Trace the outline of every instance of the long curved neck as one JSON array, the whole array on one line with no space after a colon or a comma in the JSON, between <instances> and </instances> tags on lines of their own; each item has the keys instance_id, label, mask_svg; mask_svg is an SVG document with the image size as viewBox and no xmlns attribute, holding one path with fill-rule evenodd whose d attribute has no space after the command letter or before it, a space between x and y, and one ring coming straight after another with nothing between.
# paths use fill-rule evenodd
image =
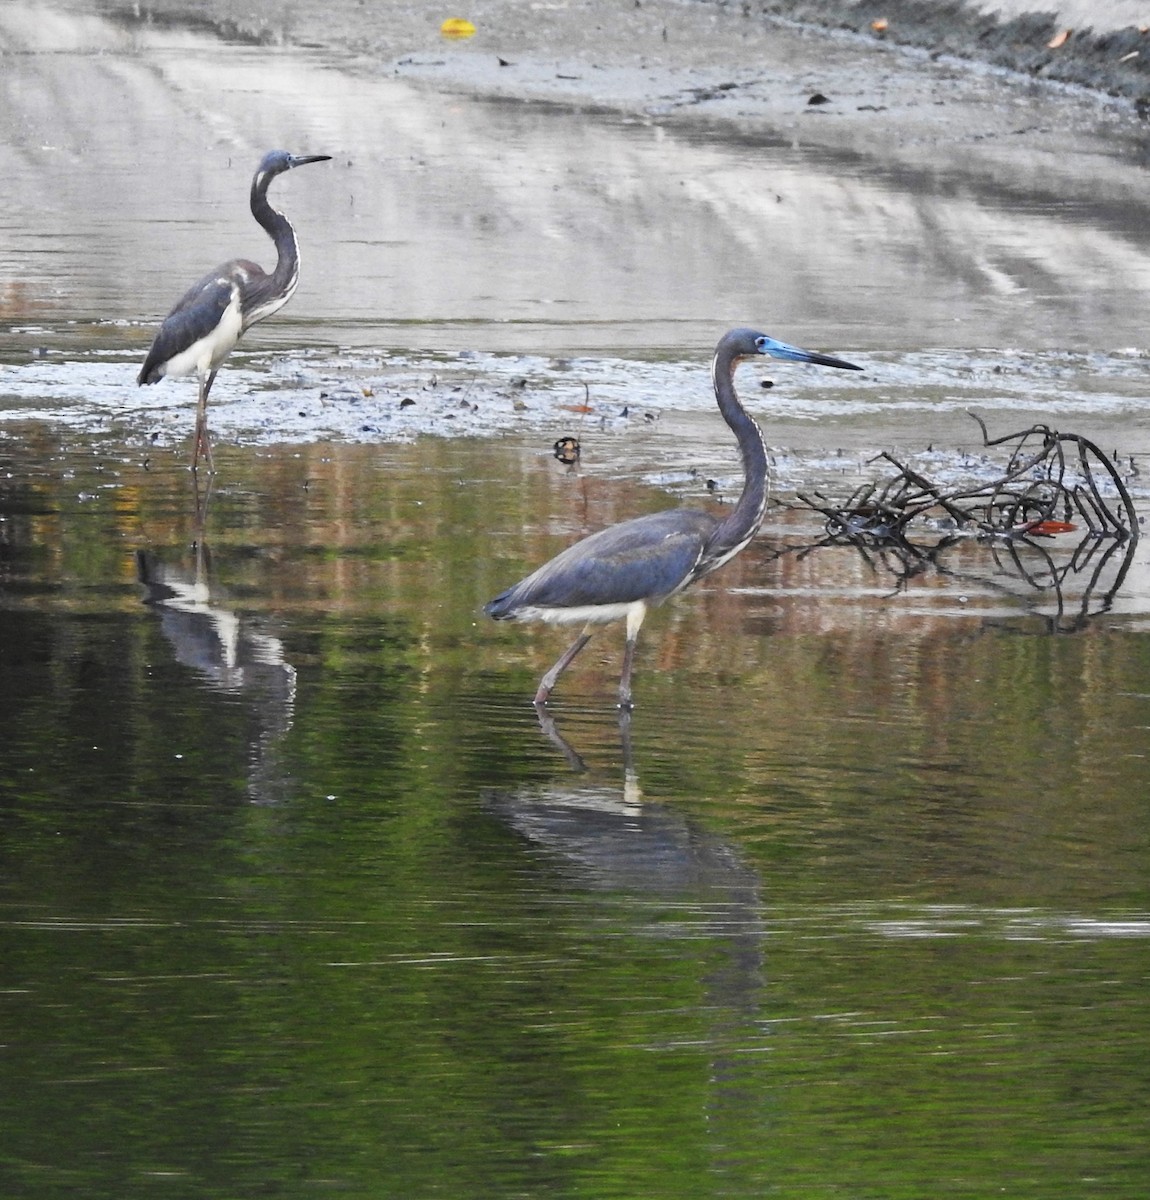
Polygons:
<instances>
[{"instance_id":1,"label":"long curved neck","mask_svg":"<svg viewBox=\"0 0 1150 1200\"><path fill-rule=\"evenodd\" d=\"M271 238L277 250L277 265L267 280L266 289L269 297L283 304L290 297L298 281L299 267L299 250L294 228L285 216L271 206L267 199L267 190L274 175L261 174L253 181L250 202L252 215Z\"/></svg>"},{"instance_id":2,"label":"long curved neck","mask_svg":"<svg viewBox=\"0 0 1150 1200\"><path fill-rule=\"evenodd\" d=\"M740 358L721 343L712 362L712 376L716 399L720 412L738 441L744 472L744 486L738 501L733 510L715 527L707 548L707 558L715 560L717 566L742 548L755 534L762 522L768 495L768 469L766 445L760 427L741 405L734 387L734 373Z\"/></svg>"}]
</instances>

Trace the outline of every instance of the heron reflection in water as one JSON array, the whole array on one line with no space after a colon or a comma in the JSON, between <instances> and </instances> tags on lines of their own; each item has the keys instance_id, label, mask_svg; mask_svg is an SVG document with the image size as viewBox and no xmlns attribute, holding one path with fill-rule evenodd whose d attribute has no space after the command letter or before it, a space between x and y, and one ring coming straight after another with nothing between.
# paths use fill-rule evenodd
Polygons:
<instances>
[{"instance_id":1,"label":"heron reflection in water","mask_svg":"<svg viewBox=\"0 0 1150 1200\"><path fill-rule=\"evenodd\" d=\"M156 612L175 661L192 671L206 693L240 700L245 717L248 760L246 773L249 799L258 803L276 803L290 792L290 775L280 760L280 745L295 721L296 669L287 659L284 644L249 616L238 612L223 600L211 580L210 557L200 528L192 564L165 563L152 551L137 551L137 577L144 590L143 602Z\"/></svg>"},{"instance_id":2,"label":"heron reflection in water","mask_svg":"<svg viewBox=\"0 0 1150 1200\"><path fill-rule=\"evenodd\" d=\"M719 342L712 363L713 392L721 414L737 439L744 468L744 488L733 510L722 519L702 510L676 508L626 521L593 534L565 550L486 605L484 611L496 620L531 620L560 624L584 624L581 634L542 678L535 696L536 706L545 704L560 675L589 641L596 626L623 618L626 622L626 640L618 697L620 709L632 708L632 676L637 635L649 610L726 563L748 544L761 525L767 500L767 451L761 430L739 401L734 385L734 370L742 360L760 355L782 360L860 371L861 367L837 358L809 352L748 328L729 330Z\"/></svg>"},{"instance_id":3,"label":"heron reflection in water","mask_svg":"<svg viewBox=\"0 0 1150 1200\"><path fill-rule=\"evenodd\" d=\"M277 250L277 264L270 275L254 262L238 257L222 264L193 285L164 319L138 376L137 385L154 384L167 376L197 375L198 397L192 469L196 471L202 454L210 472L213 468L207 425L207 400L218 370L241 336L255 323L277 312L293 295L299 279L299 250L294 228L284 215L271 206L266 196L272 180L290 169L311 163L331 160L329 155L295 155L278 149L264 156L251 182L250 206L253 217L270 236Z\"/></svg>"},{"instance_id":4,"label":"heron reflection in water","mask_svg":"<svg viewBox=\"0 0 1150 1200\"><path fill-rule=\"evenodd\" d=\"M572 770L514 788L492 788L483 792L483 809L518 840L523 858L532 868L517 876L526 888L540 880L540 902L585 914L587 938L606 938L629 966L621 979L633 990L635 962L656 945L661 957L673 949L676 981L691 979L696 1002L668 1020L677 1047L685 1021L689 1024L693 1055L697 1051L708 1138L729 1147L726 1135L762 1115L757 1063L772 1037L766 967L767 933L760 873L738 843L695 821L678 806L644 799L629 739L629 712L620 711L621 764L605 722L583 722L591 763L559 732L548 709L536 709L543 735L560 751ZM601 946L606 961L617 952ZM648 1014L638 1018L649 1033ZM603 983L605 999L612 984Z\"/></svg>"}]
</instances>

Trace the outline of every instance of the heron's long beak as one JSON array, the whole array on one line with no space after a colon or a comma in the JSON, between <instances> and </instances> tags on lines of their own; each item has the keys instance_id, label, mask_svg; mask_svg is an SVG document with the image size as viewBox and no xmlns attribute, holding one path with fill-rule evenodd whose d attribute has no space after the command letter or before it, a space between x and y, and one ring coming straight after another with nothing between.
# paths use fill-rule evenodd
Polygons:
<instances>
[{"instance_id":1,"label":"heron's long beak","mask_svg":"<svg viewBox=\"0 0 1150 1200\"><path fill-rule=\"evenodd\" d=\"M811 363L823 366L860 371L864 368L841 359L808 351L765 336L759 343L759 352L781 360Z\"/></svg>"},{"instance_id":2,"label":"heron's long beak","mask_svg":"<svg viewBox=\"0 0 1150 1200\"><path fill-rule=\"evenodd\" d=\"M332 156L326 155L290 155L290 167L294 168L312 163L324 161L330 161Z\"/></svg>"}]
</instances>

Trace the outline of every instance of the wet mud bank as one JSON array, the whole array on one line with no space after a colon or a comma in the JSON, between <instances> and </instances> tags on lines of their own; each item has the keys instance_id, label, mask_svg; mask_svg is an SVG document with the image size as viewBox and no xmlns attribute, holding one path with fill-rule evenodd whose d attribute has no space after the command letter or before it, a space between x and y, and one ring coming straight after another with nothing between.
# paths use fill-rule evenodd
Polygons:
<instances>
[{"instance_id":1,"label":"wet mud bank","mask_svg":"<svg viewBox=\"0 0 1150 1200\"><path fill-rule=\"evenodd\" d=\"M119 0L71 0L75 10L94 12L126 29L170 28L212 33L231 43L329 52L343 69L394 79L446 94L624 115L647 124L822 147L853 157L960 174L1024 192L1040 187L1054 197L1097 197L1100 175L1129 195L1141 195L1150 154L1150 129L1143 118L1150 99L1150 36L1135 27L1069 30L1054 13L1012 15L959 4L898 0L891 4L782 2L749 4L732 0L650 0L629 4L589 0L526 6L506 0L477 0L462 7L476 28L469 39L449 40L440 35L441 11L399 1L365 7L350 0L265 5L256 12L234 0L160 0L128 5ZM1117 3L1097 6L1099 27L1106 12L1117 22L1125 10ZM1042 180L1018 156L1033 153L1042 157ZM1138 178L1114 179L1129 167Z\"/></svg>"},{"instance_id":2,"label":"wet mud bank","mask_svg":"<svg viewBox=\"0 0 1150 1200\"><path fill-rule=\"evenodd\" d=\"M783 0L749 5L743 0L701 0L769 20L784 19L927 51L934 56L948 55L1014 71L1039 79L1077 85L1137 101L1142 116L1150 116L1150 16L1145 9L1138 17L1130 4L1038 4L1032 12L1022 3L971 5L943 0L893 0L879 4L866 0Z\"/></svg>"},{"instance_id":3,"label":"wet mud bank","mask_svg":"<svg viewBox=\"0 0 1150 1200\"><path fill-rule=\"evenodd\" d=\"M592 0L525 6L501 0L474 0L457 8L476 23L478 41L498 43L502 67L521 65L504 56L543 51L562 57L583 54L589 68L603 69L630 55L644 67L682 63L723 63L736 69L753 63L755 35L778 37L798 26L814 32L854 35L860 45L912 48L935 58L948 57L1003 69L1038 80L1075 85L1136 102L1141 117L1150 113L1150 16L1126 0L1092 3L1083 0L1043 3L1015 0L971 4L955 0L746 0L640 0L631 6ZM443 14L404 1L375 5L314 0L252 8L232 0L158 0L128 5L119 0L91 0L95 9L126 24L141 22L171 24L245 43L335 47L384 55L422 49ZM726 25L714 27L692 10L717 10L732 18ZM813 48L808 57L813 66L821 56Z\"/></svg>"},{"instance_id":4,"label":"wet mud bank","mask_svg":"<svg viewBox=\"0 0 1150 1200\"><path fill-rule=\"evenodd\" d=\"M1144 300L1150 277L1143 157L1148 130L1128 102L897 48L887 42L764 20L699 0L581 1L542 7L476 0L474 37L450 43L425 5L270 4L256 18L231 0L160 0L140 6L65 0L59 8L11 4L0 17L0 44L12 79L0 277L6 274L0 403L10 418L112 433L149 448L188 436L192 383L135 389L137 365L171 300L212 261L240 252L266 262L269 248L246 209L248 173L269 145L334 155L330 168L278 185L275 197L299 228L305 263L292 306L253 332L224 368L212 398L212 429L236 442L391 441L432 434L524 434L546 455L555 436L577 432L595 464L625 473L675 469L687 457L713 474L731 462L728 433L714 412L705 366L722 330L743 323L868 366L845 394L789 371L763 407L799 483L844 453L970 446L972 406L1001 434L1044 419L1130 456L1146 454Z\"/></svg>"}]
</instances>

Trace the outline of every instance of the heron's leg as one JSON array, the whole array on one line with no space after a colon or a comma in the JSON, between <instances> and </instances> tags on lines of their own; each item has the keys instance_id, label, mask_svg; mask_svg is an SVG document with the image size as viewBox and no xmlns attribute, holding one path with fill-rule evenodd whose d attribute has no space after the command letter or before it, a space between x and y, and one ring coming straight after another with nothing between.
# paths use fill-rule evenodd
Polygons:
<instances>
[{"instance_id":1,"label":"heron's leg","mask_svg":"<svg viewBox=\"0 0 1150 1200\"><path fill-rule=\"evenodd\" d=\"M586 763L574 748L559 731L554 718L547 709L545 705L537 702L534 706L541 730L546 738L563 754L573 771L584 774L588 769Z\"/></svg>"},{"instance_id":2,"label":"heron's leg","mask_svg":"<svg viewBox=\"0 0 1150 1200\"><path fill-rule=\"evenodd\" d=\"M206 482L202 482L197 472L193 472L193 480L195 503L195 526L197 542L204 540L206 520L211 498L213 485L211 474L207 478Z\"/></svg>"},{"instance_id":3,"label":"heron's leg","mask_svg":"<svg viewBox=\"0 0 1150 1200\"><path fill-rule=\"evenodd\" d=\"M560 675L574 659L585 646L592 636L593 626L589 623L579 636L552 667L546 672L541 681L534 699L536 706L545 704Z\"/></svg>"},{"instance_id":4,"label":"heron's leg","mask_svg":"<svg viewBox=\"0 0 1150 1200\"><path fill-rule=\"evenodd\" d=\"M618 716L624 771L624 785L623 794L624 802L628 804L638 804L642 802L642 792L634 765L633 748L631 733L632 710L628 708L620 708Z\"/></svg>"},{"instance_id":5,"label":"heron's leg","mask_svg":"<svg viewBox=\"0 0 1150 1200\"><path fill-rule=\"evenodd\" d=\"M647 605L641 601L636 603L628 610L626 628L627 632L619 690L619 708L626 711L633 708L631 680L638 634L647 613Z\"/></svg>"},{"instance_id":6,"label":"heron's leg","mask_svg":"<svg viewBox=\"0 0 1150 1200\"><path fill-rule=\"evenodd\" d=\"M208 473L214 473L214 466L211 453L210 440L207 427L207 400L217 372L214 368L205 378L201 375L197 406L194 448L193 453L192 470L196 472L201 452L205 457Z\"/></svg>"}]
</instances>

